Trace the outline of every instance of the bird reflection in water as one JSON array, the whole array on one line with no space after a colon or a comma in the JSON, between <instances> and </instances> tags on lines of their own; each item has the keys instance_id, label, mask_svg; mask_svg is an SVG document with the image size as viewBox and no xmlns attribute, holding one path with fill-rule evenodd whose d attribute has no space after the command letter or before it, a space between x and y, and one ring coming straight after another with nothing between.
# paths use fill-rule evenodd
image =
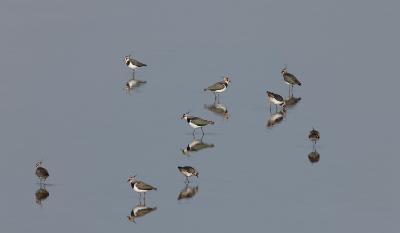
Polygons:
<instances>
[{"instance_id":1,"label":"bird reflection in water","mask_svg":"<svg viewBox=\"0 0 400 233\"><path fill-rule=\"evenodd\" d=\"M190 186L187 182L185 186L182 190L181 190L177 199L177 200L188 199L192 198L193 197L198 193L199 189L199 187L197 186Z\"/></svg>"},{"instance_id":2,"label":"bird reflection in water","mask_svg":"<svg viewBox=\"0 0 400 233\"><path fill-rule=\"evenodd\" d=\"M147 83L146 81L138 80L134 78L131 79L126 83L124 88L127 93L130 94L136 89L143 85L143 84Z\"/></svg>"},{"instance_id":3,"label":"bird reflection in water","mask_svg":"<svg viewBox=\"0 0 400 233\"><path fill-rule=\"evenodd\" d=\"M214 146L214 144L211 144L203 142L203 136L199 139L193 138L193 141L189 143L186 147L187 148L182 149L182 153L185 155L189 155L193 152L197 152L204 149L209 148L213 148Z\"/></svg>"},{"instance_id":4,"label":"bird reflection in water","mask_svg":"<svg viewBox=\"0 0 400 233\"><path fill-rule=\"evenodd\" d=\"M132 209L130 215L128 216L127 217L129 221L136 223L135 220L137 218L142 217L158 209L156 208L158 207L147 207L145 204L139 203L137 206Z\"/></svg>"},{"instance_id":5,"label":"bird reflection in water","mask_svg":"<svg viewBox=\"0 0 400 233\"><path fill-rule=\"evenodd\" d=\"M40 187L35 193L35 201L41 208L42 206L42 202L49 197L49 193L45 186L46 185L40 185Z\"/></svg>"},{"instance_id":6,"label":"bird reflection in water","mask_svg":"<svg viewBox=\"0 0 400 233\"><path fill-rule=\"evenodd\" d=\"M229 119L230 116L226 105L222 103L219 102L219 99L218 101L214 101L213 104L207 105L206 103L203 107L210 111L222 117L226 120Z\"/></svg>"},{"instance_id":7,"label":"bird reflection in water","mask_svg":"<svg viewBox=\"0 0 400 233\"><path fill-rule=\"evenodd\" d=\"M284 100L285 104L285 105L287 108L291 108L298 104L299 101L300 103L301 97L295 97L292 95L291 95L286 99Z\"/></svg>"},{"instance_id":8,"label":"bird reflection in water","mask_svg":"<svg viewBox=\"0 0 400 233\"><path fill-rule=\"evenodd\" d=\"M314 150L308 154L308 158L311 163L313 164L319 162L320 158L320 154L315 150L315 147Z\"/></svg>"},{"instance_id":9,"label":"bird reflection in water","mask_svg":"<svg viewBox=\"0 0 400 233\"><path fill-rule=\"evenodd\" d=\"M270 128L279 123L281 123L284 118L286 114L286 110L284 109L282 109L282 110L273 114L271 113L270 117L267 122L267 127Z\"/></svg>"}]
</instances>

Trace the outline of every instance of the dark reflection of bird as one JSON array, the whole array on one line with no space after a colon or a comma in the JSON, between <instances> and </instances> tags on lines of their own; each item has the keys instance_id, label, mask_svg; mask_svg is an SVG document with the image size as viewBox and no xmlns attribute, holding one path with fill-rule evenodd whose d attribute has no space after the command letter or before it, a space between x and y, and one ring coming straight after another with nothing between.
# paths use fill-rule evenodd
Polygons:
<instances>
[{"instance_id":1,"label":"dark reflection of bird","mask_svg":"<svg viewBox=\"0 0 400 233\"><path fill-rule=\"evenodd\" d=\"M135 223L135 218L142 217L158 209L156 208L158 207L148 207L143 204L144 205L140 204L133 208L129 216L127 216L128 220Z\"/></svg>"},{"instance_id":2,"label":"dark reflection of bird","mask_svg":"<svg viewBox=\"0 0 400 233\"><path fill-rule=\"evenodd\" d=\"M284 109L280 111L273 114L271 114L270 118L269 118L267 123L267 127L269 127L269 128L279 123L283 120L286 113L286 110Z\"/></svg>"},{"instance_id":3,"label":"dark reflection of bird","mask_svg":"<svg viewBox=\"0 0 400 233\"><path fill-rule=\"evenodd\" d=\"M204 107L208 110L218 115L222 116L225 120L229 119L229 115L228 110L225 104L220 103L216 101L214 101L214 103L209 105L205 104Z\"/></svg>"},{"instance_id":4,"label":"dark reflection of bird","mask_svg":"<svg viewBox=\"0 0 400 233\"><path fill-rule=\"evenodd\" d=\"M189 183L189 177L195 176L197 177L199 176L199 172L193 167L189 166L178 166L178 169L180 173L186 177L186 181L185 182Z\"/></svg>"},{"instance_id":5,"label":"dark reflection of bird","mask_svg":"<svg viewBox=\"0 0 400 233\"><path fill-rule=\"evenodd\" d=\"M211 124L212 126L214 123L215 122L198 117L192 116L187 115L190 113L188 112L186 113L184 113L181 117L181 119L185 119L190 126L194 129L193 131L193 135L195 135L195 129L197 128L201 128L202 134L204 135L203 127L204 127Z\"/></svg>"},{"instance_id":6,"label":"dark reflection of bird","mask_svg":"<svg viewBox=\"0 0 400 233\"><path fill-rule=\"evenodd\" d=\"M42 206L42 201L43 201L49 197L49 193L45 187L40 187L35 193L35 202L40 206Z\"/></svg>"},{"instance_id":7,"label":"dark reflection of bird","mask_svg":"<svg viewBox=\"0 0 400 233\"><path fill-rule=\"evenodd\" d=\"M294 97L293 95L288 98L284 100L285 104L286 107L290 108L295 106L301 99L301 97Z\"/></svg>"},{"instance_id":8,"label":"dark reflection of bird","mask_svg":"<svg viewBox=\"0 0 400 233\"><path fill-rule=\"evenodd\" d=\"M313 151L309 153L308 158L311 163L315 163L319 162L320 158L320 154L314 149Z\"/></svg>"},{"instance_id":9,"label":"dark reflection of bird","mask_svg":"<svg viewBox=\"0 0 400 233\"><path fill-rule=\"evenodd\" d=\"M129 55L124 58L125 63L129 68L133 70L133 76L134 78L135 70L141 67L147 66L147 65L135 59L130 55Z\"/></svg>"},{"instance_id":10,"label":"dark reflection of bird","mask_svg":"<svg viewBox=\"0 0 400 233\"><path fill-rule=\"evenodd\" d=\"M35 173L36 175L39 179L41 184L46 181L46 180L49 176L49 173L46 168L44 168L42 164L43 164L43 161L38 161L36 164L36 169Z\"/></svg>"},{"instance_id":11,"label":"dark reflection of bird","mask_svg":"<svg viewBox=\"0 0 400 233\"><path fill-rule=\"evenodd\" d=\"M316 143L320 138L320 134L317 130L316 131L313 127L309 134L309 136L308 136L310 140L314 143Z\"/></svg>"},{"instance_id":12,"label":"dark reflection of bird","mask_svg":"<svg viewBox=\"0 0 400 233\"><path fill-rule=\"evenodd\" d=\"M185 199L189 199L193 197L198 193L199 189L199 187L197 186L189 186L187 183L186 185L180 192L177 199L180 200Z\"/></svg>"},{"instance_id":13,"label":"dark reflection of bird","mask_svg":"<svg viewBox=\"0 0 400 233\"><path fill-rule=\"evenodd\" d=\"M286 66L281 70L281 73L283 77L286 84L290 85L289 88L289 97L291 92L293 95L293 89L294 85L298 85L301 86L301 82L296 78L296 76L288 72L288 70ZM292 92L291 90L292 88Z\"/></svg>"},{"instance_id":14,"label":"dark reflection of bird","mask_svg":"<svg viewBox=\"0 0 400 233\"><path fill-rule=\"evenodd\" d=\"M204 91L206 91L208 90L214 93L215 101L217 98L217 93L219 99L219 93L224 92L227 88L229 83L230 85L231 81L229 77L225 76L222 81L215 83L204 89Z\"/></svg>"},{"instance_id":15,"label":"dark reflection of bird","mask_svg":"<svg viewBox=\"0 0 400 233\"><path fill-rule=\"evenodd\" d=\"M125 85L125 90L129 92L129 93L140 86L146 83L146 81L138 80L133 78L129 80Z\"/></svg>"},{"instance_id":16,"label":"dark reflection of bird","mask_svg":"<svg viewBox=\"0 0 400 233\"><path fill-rule=\"evenodd\" d=\"M157 190L158 189L144 182L137 179L136 178L136 174L135 176L131 176L128 178L128 182L130 183L132 188L134 191L139 193L139 198L141 197L141 193L145 194L144 195L144 199L145 201L145 196L146 192L153 190Z\"/></svg>"},{"instance_id":17,"label":"dark reflection of bird","mask_svg":"<svg viewBox=\"0 0 400 233\"><path fill-rule=\"evenodd\" d=\"M200 140L196 139L195 138L192 142L187 145L185 149L182 149L182 153L186 155L190 155L191 152L195 152L208 148L213 148L214 146L214 144L210 144L202 142L203 136Z\"/></svg>"}]
</instances>

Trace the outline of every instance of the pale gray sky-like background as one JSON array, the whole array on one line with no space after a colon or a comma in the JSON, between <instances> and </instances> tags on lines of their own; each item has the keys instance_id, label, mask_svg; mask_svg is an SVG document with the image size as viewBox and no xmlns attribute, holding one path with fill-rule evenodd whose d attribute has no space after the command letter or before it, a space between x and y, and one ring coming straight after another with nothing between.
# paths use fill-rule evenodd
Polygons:
<instances>
[{"instance_id":1,"label":"pale gray sky-like background","mask_svg":"<svg viewBox=\"0 0 400 233\"><path fill-rule=\"evenodd\" d=\"M274 232L380 232L397 233L400 229L400 204L398 136L400 111L398 106L400 35L398 28L400 3L396 1L177 1L26 1L3 0L0 4L0 185L0 231L9 233L30 232L241 232L255 231ZM282 122L270 128L265 127L270 116L265 91L270 90L288 97L288 89L280 73L285 64L304 84L294 89L294 96L303 98L296 106L290 109ZM203 141L216 146L186 156L180 151L192 141L191 129L179 116L189 110L192 114L216 121L214 126L206 127ZM125 180L133 174L159 188L156 192L148 193L146 205L158 209L131 224L126 217L138 203L138 198ZM203 107L213 103L213 95L202 89L219 80L222 75L231 75L232 83L219 101L227 106L231 118L226 120ZM123 90L125 82L131 78L131 71L123 64L123 56L130 54L149 65L136 73L136 77L149 82L129 95ZM181 164L197 167L201 176L191 184L200 190L191 200L177 201L178 193L185 187L184 178L176 170ZM51 195L39 207L35 202L35 193L38 188L34 165L41 158L50 172L47 189ZM321 161L312 165L307 158L313 147L306 136L313 126L321 132L321 139L317 146Z\"/></svg>"}]
</instances>

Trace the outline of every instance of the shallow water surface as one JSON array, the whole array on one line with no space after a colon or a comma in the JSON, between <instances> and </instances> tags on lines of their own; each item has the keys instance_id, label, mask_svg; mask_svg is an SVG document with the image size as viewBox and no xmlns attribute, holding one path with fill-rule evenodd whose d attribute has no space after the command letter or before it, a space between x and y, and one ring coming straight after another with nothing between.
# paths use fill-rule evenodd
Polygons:
<instances>
[{"instance_id":1,"label":"shallow water surface","mask_svg":"<svg viewBox=\"0 0 400 233\"><path fill-rule=\"evenodd\" d=\"M400 213L398 176L400 159L397 152L399 110L396 106L398 79L395 74L398 61L400 35L396 29L398 3L367 2L351 3L344 1L326 3L311 1L246 1L210 1L194 3L178 1L140 2L43 1L5 1L0 8L2 35L0 61L0 106L2 115L0 123L0 180L3 187L0 193L0 232L169 232L178 231L203 232L238 232L264 230L275 232L398 232L400 228L398 217ZM133 73L124 65L123 58L130 53L148 65L136 72L135 77L148 82L128 92L124 88ZM204 127L205 135L198 129L194 138L191 128L179 117L188 110L191 114L215 121L214 125ZM157 191L147 192L145 204L132 190L126 179L136 174L142 180L157 187ZM202 91L208 85L221 80L223 75L230 75L232 83L216 102L212 93ZM291 97L279 71L286 65L304 84L294 89ZM287 111L269 111L266 90L281 94L287 101ZM34 164L41 159L50 173L46 186L40 186L34 174ZM183 165L195 166L201 174L188 184L176 168ZM313 126L321 132L321 139L314 148L307 136Z\"/></svg>"}]
</instances>

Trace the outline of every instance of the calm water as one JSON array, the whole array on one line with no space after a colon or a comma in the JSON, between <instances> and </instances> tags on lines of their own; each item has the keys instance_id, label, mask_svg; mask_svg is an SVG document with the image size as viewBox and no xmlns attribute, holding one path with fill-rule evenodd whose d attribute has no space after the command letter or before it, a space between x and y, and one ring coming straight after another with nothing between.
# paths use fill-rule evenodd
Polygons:
<instances>
[{"instance_id":1,"label":"calm water","mask_svg":"<svg viewBox=\"0 0 400 233\"><path fill-rule=\"evenodd\" d=\"M0 11L2 37L0 41L0 106L1 110L0 157L0 220L1 232L168 232L179 231L202 232L242 232L246 231L293 232L398 232L400 208L398 138L400 113L397 102L399 82L397 73L400 35L397 29L399 4L394 1L339 1L323 3L319 1L203 1L189 3L185 1L124 1L114 2L84 1L2 1ZM294 96L302 99L289 110L281 122L268 128L270 116L265 91L269 90L288 96L288 87L283 83L280 71L285 64L303 83L302 87L294 89ZM158 191L147 194L146 206L157 209L131 223L127 217L140 202L126 181L129 176L135 174L144 181L158 187ZM179 117L189 109L192 114L214 120L216 124L206 128L202 141L208 148L197 151L182 152L193 140L191 128ZM223 115L208 110L213 104L213 95L201 89L221 79L221 75L231 75L232 84L219 100L228 113ZM132 74L123 63L123 57L130 53L149 66L136 72L136 78L148 81L129 95L122 89ZM35 201L35 194L39 188L34 172L34 162L41 159L50 172L46 187L49 195L39 206ZM311 164L308 157L313 148L306 136L313 126L321 132L321 139L316 148L320 156L319 162ZM176 167L181 165L190 165L199 169L200 176L187 187ZM195 139L201 141L200 129ZM185 195L193 198L177 199Z\"/></svg>"}]
</instances>

